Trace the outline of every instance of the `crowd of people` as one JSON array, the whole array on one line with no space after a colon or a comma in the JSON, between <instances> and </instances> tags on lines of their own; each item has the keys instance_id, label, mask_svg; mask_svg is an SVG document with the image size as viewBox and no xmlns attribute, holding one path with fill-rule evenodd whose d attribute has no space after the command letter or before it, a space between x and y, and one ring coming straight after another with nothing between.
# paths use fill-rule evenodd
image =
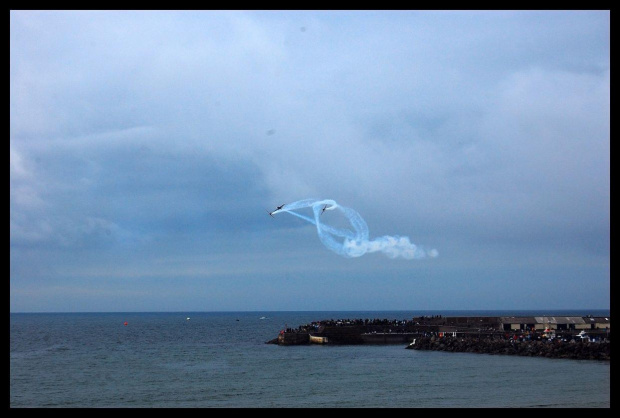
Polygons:
<instances>
[{"instance_id":1,"label":"crowd of people","mask_svg":"<svg viewBox=\"0 0 620 418\"><path fill-rule=\"evenodd\" d=\"M330 319L318 321L313 321L307 324L301 325L296 328L285 328L284 332L316 332L325 327L358 326L366 328L369 332L381 330L383 332L398 332L415 331L419 326L430 325L441 325L441 321L437 321L444 318L440 315L435 315L431 316L423 316L400 320L396 319L376 318L371 319L367 318L363 319L359 318L355 319Z\"/></svg>"}]
</instances>

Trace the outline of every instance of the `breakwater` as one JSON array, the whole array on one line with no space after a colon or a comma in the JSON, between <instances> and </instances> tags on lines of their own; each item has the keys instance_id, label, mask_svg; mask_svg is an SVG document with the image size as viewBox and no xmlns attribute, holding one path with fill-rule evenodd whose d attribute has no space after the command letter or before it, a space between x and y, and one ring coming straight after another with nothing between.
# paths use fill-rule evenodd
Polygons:
<instances>
[{"instance_id":1,"label":"breakwater","mask_svg":"<svg viewBox=\"0 0 620 418\"><path fill-rule=\"evenodd\" d=\"M449 337L440 338L434 336L419 338L406 347L410 349L487 354L500 355L511 355L588 360L599 360L610 361L610 342L588 342L573 340L567 342L558 339L554 340L535 341L527 340L523 341L502 339L455 338Z\"/></svg>"},{"instance_id":2,"label":"breakwater","mask_svg":"<svg viewBox=\"0 0 620 418\"><path fill-rule=\"evenodd\" d=\"M402 344L411 349L546 357L553 358L610 360L610 317L444 317L440 315L433 315L400 320L378 319L345 319L316 321L294 328L288 328L281 330L278 336L266 343L282 345L326 344L330 345L387 344Z\"/></svg>"}]
</instances>

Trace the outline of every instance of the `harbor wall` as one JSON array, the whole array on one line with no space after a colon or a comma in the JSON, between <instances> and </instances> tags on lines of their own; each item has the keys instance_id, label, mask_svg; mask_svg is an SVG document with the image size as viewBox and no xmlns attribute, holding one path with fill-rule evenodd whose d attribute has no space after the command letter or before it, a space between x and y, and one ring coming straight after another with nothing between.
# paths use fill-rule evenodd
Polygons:
<instances>
[{"instance_id":1,"label":"harbor wall","mask_svg":"<svg viewBox=\"0 0 620 418\"><path fill-rule=\"evenodd\" d=\"M410 344L407 348L417 350L424 350L488 354L511 355L588 360L599 360L610 361L610 342L585 342L573 340L566 342L561 340L535 341L503 340L486 338L482 339L474 338L456 338L450 337L438 338L434 336L416 339L414 343Z\"/></svg>"},{"instance_id":2,"label":"harbor wall","mask_svg":"<svg viewBox=\"0 0 620 418\"><path fill-rule=\"evenodd\" d=\"M364 334L360 334L364 344L406 344L411 342L415 339L419 337L424 334L416 333L368 333Z\"/></svg>"},{"instance_id":3,"label":"harbor wall","mask_svg":"<svg viewBox=\"0 0 620 418\"><path fill-rule=\"evenodd\" d=\"M267 343L282 345L297 345L316 344L341 345L373 344L377 345L402 344L409 348L420 350L427 350L552 357L557 358L610 360L610 318L571 317L446 317L437 315L430 317L424 316L407 320L369 319L345 319L317 321L294 328L286 328L275 338ZM572 326L587 322L590 327L587 332L580 327ZM541 318L545 324L544 329L538 327ZM520 324L519 329L513 329L514 322Z\"/></svg>"},{"instance_id":4,"label":"harbor wall","mask_svg":"<svg viewBox=\"0 0 620 418\"><path fill-rule=\"evenodd\" d=\"M300 345L309 344L309 334L306 332L281 332L275 341L269 341L274 342L280 345Z\"/></svg>"}]
</instances>

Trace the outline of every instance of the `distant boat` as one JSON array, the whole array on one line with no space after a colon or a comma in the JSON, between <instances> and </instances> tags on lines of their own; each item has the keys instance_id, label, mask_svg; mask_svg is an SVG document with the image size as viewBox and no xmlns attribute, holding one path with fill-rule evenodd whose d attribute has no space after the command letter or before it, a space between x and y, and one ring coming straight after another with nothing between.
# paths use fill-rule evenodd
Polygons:
<instances>
[{"instance_id":1,"label":"distant boat","mask_svg":"<svg viewBox=\"0 0 620 418\"><path fill-rule=\"evenodd\" d=\"M269 319L267 317L263 316L259 318L260 320Z\"/></svg>"}]
</instances>

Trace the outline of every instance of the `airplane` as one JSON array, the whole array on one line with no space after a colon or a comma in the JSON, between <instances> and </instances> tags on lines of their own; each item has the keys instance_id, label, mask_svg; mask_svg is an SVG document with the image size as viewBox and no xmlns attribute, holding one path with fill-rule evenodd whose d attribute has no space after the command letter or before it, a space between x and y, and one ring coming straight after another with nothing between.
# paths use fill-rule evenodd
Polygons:
<instances>
[{"instance_id":1,"label":"airplane","mask_svg":"<svg viewBox=\"0 0 620 418\"><path fill-rule=\"evenodd\" d=\"M269 215L273 217L273 213L281 209L285 206L285 204L281 204L283 205L277 206L275 210L271 212L267 211L269 214Z\"/></svg>"},{"instance_id":2,"label":"airplane","mask_svg":"<svg viewBox=\"0 0 620 418\"><path fill-rule=\"evenodd\" d=\"M326 209L328 205L326 204L323 208L321 214L321 216Z\"/></svg>"}]
</instances>

